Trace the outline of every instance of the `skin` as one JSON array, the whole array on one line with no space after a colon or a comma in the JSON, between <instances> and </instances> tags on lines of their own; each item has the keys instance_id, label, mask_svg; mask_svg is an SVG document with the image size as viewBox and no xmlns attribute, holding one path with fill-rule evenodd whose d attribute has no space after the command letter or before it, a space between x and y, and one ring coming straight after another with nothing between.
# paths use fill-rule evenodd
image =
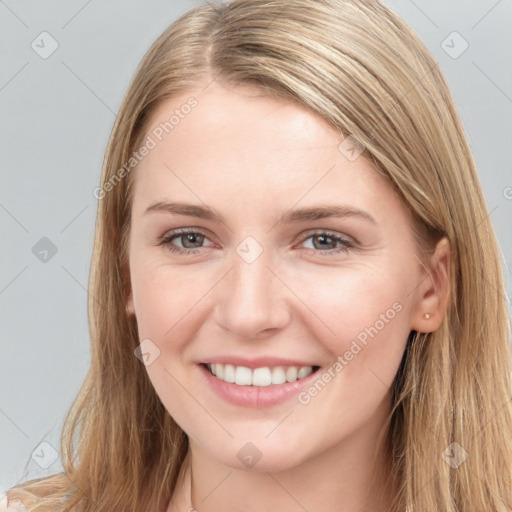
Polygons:
<instances>
[{"instance_id":1,"label":"skin","mask_svg":"<svg viewBox=\"0 0 512 512\"><path fill-rule=\"evenodd\" d=\"M266 97L256 88L215 82L203 91L199 88L160 104L148 126L157 126L194 95L199 105L151 150L136 170L129 249L130 292L128 305L130 314L136 315L141 340L149 338L160 350L160 355L145 368L166 409L189 436L192 479L192 503L199 512L281 510L294 511L342 511L386 510L392 496L392 486L384 482L386 454L377 441L391 407L391 389L410 331L429 332L438 329L445 313L448 291L445 281L427 273L418 258L408 213L381 174L362 156L351 162L337 148L343 137L319 117L296 104ZM320 366L321 373L349 349L353 340L397 302L402 308L309 404L300 404L295 396L281 404L259 410L225 403L204 382L197 363L217 354L294 357ZM359 217L329 218L276 225L277 218L288 209L321 204L341 204L359 208L374 217L378 227ZM165 212L144 213L147 207L156 201L179 201L212 207L224 217L224 223ZM178 236L166 245L159 245L159 238L178 228L194 228L207 236L187 245L196 252L182 255L170 252L169 246L183 248L188 238ZM264 250L254 262L248 264L235 250L247 236L252 236ZM256 465L248 470L236 454L250 440L263 455ZM442 239L431 256L432 268L448 270L449 243ZM343 245L311 234L324 229L356 243L356 249L327 254ZM178 486L166 510L185 512L190 505L186 487ZM191 477L185 466L180 477Z\"/></svg>"}]
</instances>

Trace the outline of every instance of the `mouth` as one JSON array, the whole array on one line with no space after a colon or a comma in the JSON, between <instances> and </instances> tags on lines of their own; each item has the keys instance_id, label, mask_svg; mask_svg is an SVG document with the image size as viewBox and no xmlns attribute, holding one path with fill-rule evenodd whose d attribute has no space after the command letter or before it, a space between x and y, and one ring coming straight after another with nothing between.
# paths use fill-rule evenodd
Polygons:
<instances>
[{"instance_id":1,"label":"mouth","mask_svg":"<svg viewBox=\"0 0 512 512\"><path fill-rule=\"evenodd\" d=\"M320 366L266 366L254 368L249 368L245 366L238 366L230 364L212 363L202 363L201 365L212 375L222 381L239 386L266 387L278 386L287 383L292 383L305 378L319 370Z\"/></svg>"}]
</instances>

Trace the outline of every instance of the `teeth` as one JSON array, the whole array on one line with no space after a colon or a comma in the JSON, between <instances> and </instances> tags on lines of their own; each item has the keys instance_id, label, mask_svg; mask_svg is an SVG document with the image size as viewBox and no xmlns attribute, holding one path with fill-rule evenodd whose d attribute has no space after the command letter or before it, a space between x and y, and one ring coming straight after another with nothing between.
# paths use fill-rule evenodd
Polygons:
<instances>
[{"instance_id":1,"label":"teeth","mask_svg":"<svg viewBox=\"0 0 512 512\"><path fill-rule=\"evenodd\" d=\"M253 370L252 381L252 385L261 387L268 386L272 384L272 373L268 367L261 368L257 368Z\"/></svg>"},{"instance_id":2,"label":"teeth","mask_svg":"<svg viewBox=\"0 0 512 512\"><path fill-rule=\"evenodd\" d=\"M296 367L289 367L286 371L286 379L288 382L292 382L296 380L297 380L298 372Z\"/></svg>"},{"instance_id":3,"label":"teeth","mask_svg":"<svg viewBox=\"0 0 512 512\"><path fill-rule=\"evenodd\" d=\"M223 380L229 383L234 383L235 381L235 367L232 365L225 365L224 370L224 375ZM223 365L218 365L221 366Z\"/></svg>"},{"instance_id":4,"label":"teeth","mask_svg":"<svg viewBox=\"0 0 512 512\"><path fill-rule=\"evenodd\" d=\"M277 366L279 367L275 367L272 371L272 384L281 384L286 382L286 378L285 371L283 367Z\"/></svg>"},{"instance_id":5,"label":"teeth","mask_svg":"<svg viewBox=\"0 0 512 512\"><path fill-rule=\"evenodd\" d=\"M237 366L235 372L235 383L238 385L252 385L252 372L249 368L240 366Z\"/></svg>"},{"instance_id":6,"label":"teeth","mask_svg":"<svg viewBox=\"0 0 512 512\"><path fill-rule=\"evenodd\" d=\"M278 366L273 368L267 367L256 368L252 370L248 367L218 364L208 364L207 366L211 373L221 380L230 383L234 383L241 386L254 386L263 387L282 384L286 382L294 382L311 374L313 370L313 366L297 367L292 366L288 367Z\"/></svg>"},{"instance_id":7,"label":"teeth","mask_svg":"<svg viewBox=\"0 0 512 512\"><path fill-rule=\"evenodd\" d=\"M298 374L297 378L300 379L301 379L307 376L312 373L312 367L303 367L298 370Z\"/></svg>"}]
</instances>

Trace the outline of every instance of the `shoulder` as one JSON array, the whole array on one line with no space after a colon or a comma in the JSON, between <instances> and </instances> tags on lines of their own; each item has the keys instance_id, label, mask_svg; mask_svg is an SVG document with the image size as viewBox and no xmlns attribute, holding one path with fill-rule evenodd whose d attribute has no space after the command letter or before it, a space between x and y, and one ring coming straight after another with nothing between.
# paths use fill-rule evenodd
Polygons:
<instances>
[{"instance_id":1,"label":"shoulder","mask_svg":"<svg viewBox=\"0 0 512 512\"><path fill-rule=\"evenodd\" d=\"M69 483L69 478L63 472L19 483L14 486L4 490L0 488L0 512L30 512L34 510L46 510L59 511L63 509L71 494Z\"/></svg>"},{"instance_id":2,"label":"shoulder","mask_svg":"<svg viewBox=\"0 0 512 512\"><path fill-rule=\"evenodd\" d=\"M8 495L4 492L0 492L0 512L27 512L27 507L19 500L9 500Z\"/></svg>"}]
</instances>

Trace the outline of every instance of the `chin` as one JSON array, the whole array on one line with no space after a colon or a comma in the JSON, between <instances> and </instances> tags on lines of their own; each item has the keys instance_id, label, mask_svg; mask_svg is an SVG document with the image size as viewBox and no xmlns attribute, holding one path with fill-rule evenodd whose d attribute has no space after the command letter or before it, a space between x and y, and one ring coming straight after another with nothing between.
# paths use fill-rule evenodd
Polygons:
<instances>
[{"instance_id":1,"label":"chin","mask_svg":"<svg viewBox=\"0 0 512 512\"><path fill-rule=\"evenodd\" d=\"M248 440L249 438L244 436L229 440L222 447L218 444L205 447L209 453L211 459L232 469L237 470L259 473L271 472L272 473L287 470L301 464L305 458L304 450L289 443L285 443L280 439L271 440L265 438L263 434L259 440L253 437L253 441Z\"/></svg>"}]
</instances>

